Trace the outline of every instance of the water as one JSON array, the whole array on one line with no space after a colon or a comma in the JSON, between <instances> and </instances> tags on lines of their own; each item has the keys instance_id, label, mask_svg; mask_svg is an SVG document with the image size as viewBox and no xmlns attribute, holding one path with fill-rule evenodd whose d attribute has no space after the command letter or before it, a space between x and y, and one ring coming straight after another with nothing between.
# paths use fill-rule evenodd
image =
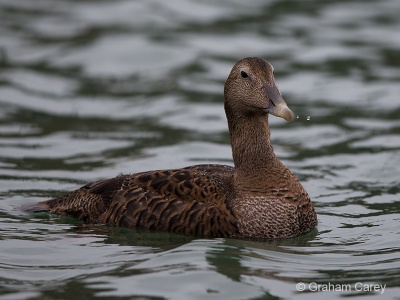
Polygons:
<instances>
[{"instance_id":1,"label":"water","mask_svg":"<svg viewBox=\"0 0 400 300\"><path fill-rule=\"evenodd\" d=\"M397 0L355 1L193 1L132 1L0 0L0 299L290 299L351 298L359 299L400 299L400 207L399 203L400 127L400 6ZM21 205L47 199L96 179L143 170L177 167L206 162L232 164L227 127L222 104L223 83L234 62L245 56L262 56L274 64L277 83L289 106L300 117L291 123L271 117L272 139L277 154L288 167L298 175L314 202L319 218L318 230L296 239L270 242L254 242L225 239L205 240L171 234L85 225L72 219L45 215L28 215L17 209ZM378 284L378 291L370 291L370 284Z\"/></svg>"}]
</instances>

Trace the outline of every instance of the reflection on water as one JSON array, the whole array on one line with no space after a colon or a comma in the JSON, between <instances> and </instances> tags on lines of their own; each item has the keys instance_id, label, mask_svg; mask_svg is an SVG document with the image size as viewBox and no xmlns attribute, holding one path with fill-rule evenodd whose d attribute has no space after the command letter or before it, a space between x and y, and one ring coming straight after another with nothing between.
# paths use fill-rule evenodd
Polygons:
<instances>
[{"instance_id":1,"label":"reflection on water","mask_svg":"<svg viewBox=\"0 0 400 300\"><path fill-rule=\"evenodd\" d=\"M15 299L91 299L103 296L131 299L140 296L151 299L221 299L290 298L311 299L373 296L382 299L397 298L400 292L399 222L400 108L400 33L397 0L343 1L253 1L249 4L238 1L124 1L23 1L5 0L0 2L0 259L0 299ZM222 101L223 83L234 62L245 56L262 56L274 64L277 82L284 97L298 117L292 124L270 117L274 149L286 165L298 175L314 201L319 218L318 229L300 238L265 243L224 239L202 240L170 234L85 225L72 219L45 215L27 215L18 210L19 205L40 201L99 178L107 178L117 174L209 162L233 164ZM327 284L350 284L354 290L330 292L295 291L297 282ZM356 282L387 285L384 292L358 292L354 288Z\"/></svg>"}]
</instances>

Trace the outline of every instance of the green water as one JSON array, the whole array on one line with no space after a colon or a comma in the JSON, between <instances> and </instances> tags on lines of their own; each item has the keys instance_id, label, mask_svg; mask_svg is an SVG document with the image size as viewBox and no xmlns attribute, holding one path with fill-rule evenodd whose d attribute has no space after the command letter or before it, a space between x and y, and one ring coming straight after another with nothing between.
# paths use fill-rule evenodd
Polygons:
<instances>
[{"instance_id":1,"label":"green water","mask_svg":"<svg viewBox=\"0 0 400 300\"><path fill-rule=\"evenodd\" d=\"M400 4L397 0L355 1L192 1L174 0L134 1L0 0L0 299L349 299L400 299L400 29ZM223 106L223 83L234 63L245 56L262 56L274 65L277 84L289 106L299 117L292 124L270 116L273 145L278 156L301 180L314 202L319 222L317 230L299 238L270 242L254 242L225 239L206 240L163 233L84 225L72 219L43 214L31 215L19 211L21 205L44 200L97 179L144 170L181 167L201 163L233 164Z\"/></svg>"}]
</instances>

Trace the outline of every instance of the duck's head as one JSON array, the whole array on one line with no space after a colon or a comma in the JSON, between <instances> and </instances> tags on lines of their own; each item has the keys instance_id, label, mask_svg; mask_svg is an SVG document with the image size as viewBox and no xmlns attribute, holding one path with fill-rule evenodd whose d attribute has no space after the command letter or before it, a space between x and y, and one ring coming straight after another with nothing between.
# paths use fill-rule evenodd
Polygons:
<instances>
[{"instance_id":1,"label":"duck's head","mask_svg":"<svg viewBox=\"0 0 400 300\"><path fill-rule=\"evenodd\" d=\"M226 81L224 89L225 103L225 109L227 113L241 114L243 115L266 114L268 113L291 122L294 118L294 114L288 107L275 83L273 72L274 70L272 65L263 59L255 57L249 57L241 60L236 63L232 69Z\"/></svg>"}]
</instances>

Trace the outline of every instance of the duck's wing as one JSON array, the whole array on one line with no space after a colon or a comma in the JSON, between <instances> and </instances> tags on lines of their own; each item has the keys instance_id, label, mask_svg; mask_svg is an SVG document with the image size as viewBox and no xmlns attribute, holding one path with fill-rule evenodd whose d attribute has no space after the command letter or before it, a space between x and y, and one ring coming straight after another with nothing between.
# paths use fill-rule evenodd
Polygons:
<instances>
[{"instance_id":1,"label":"duck's wing","mask_svg":"<svg viewBox=\"0 0 400 300\"><path fill-rule=\"evenodd\" d=\"M152 171L135 174L123 175L110 179L91 183L62 197L39 203L36 210L46 210L56 214L69 215L91 223L104 223L133 228L135 227L168 231L199 236L221 237L232 236L238 234L238 224L237 219L231 209L229 200L232 195L232 189L231 184L233 168L220 165L201 165L181 169Z\"/></svg>"}]
</instances>

